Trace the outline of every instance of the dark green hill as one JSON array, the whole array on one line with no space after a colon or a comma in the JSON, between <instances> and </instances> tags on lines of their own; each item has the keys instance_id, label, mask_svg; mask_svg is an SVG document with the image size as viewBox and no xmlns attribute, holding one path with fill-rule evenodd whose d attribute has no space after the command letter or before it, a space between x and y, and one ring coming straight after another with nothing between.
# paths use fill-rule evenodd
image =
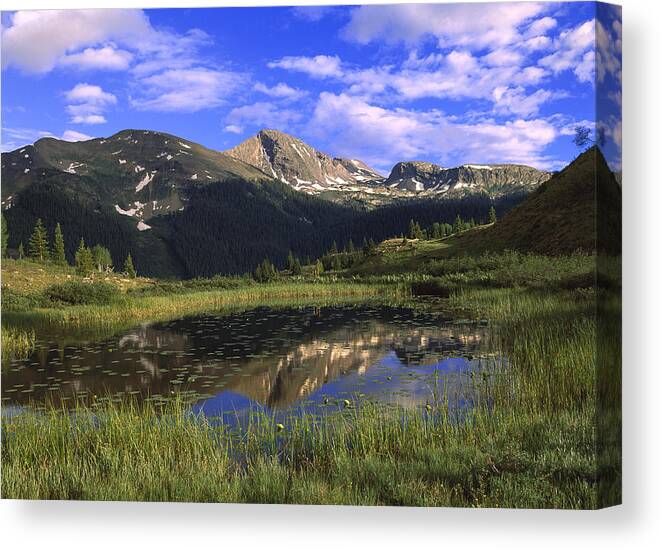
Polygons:
<instances>
[{"instance_id":1,"label":"dark green hill","mask_svg":"<svg viewBox=\"0 0 661 549\"><path fill-rule=\"evenodd\" d=\"M588 252L597 250L616 255L621 251L621 210L622 206L621 189L598 148L594 147L582 154L564 169L553 176L495 224L480 230L474 230L458 236L453 247L453 253L478 253L489 251L516 250L551 255L559 255L581 250Z\"/></svg>"}]
</instances>

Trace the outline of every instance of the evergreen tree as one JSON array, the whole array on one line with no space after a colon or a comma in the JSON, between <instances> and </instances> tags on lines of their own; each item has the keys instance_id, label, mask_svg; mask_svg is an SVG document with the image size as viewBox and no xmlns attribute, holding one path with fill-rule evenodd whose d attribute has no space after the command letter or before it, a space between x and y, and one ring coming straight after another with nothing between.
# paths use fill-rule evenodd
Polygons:
<instances>
[{"instance_id":1,"label":"evergreen tree","mask_svg":"<svg viewBox=\"0 0 661 549\"><path fill-rule=\"evenodd\" d=\"M338 271L342 269L342 262L340 256L336 253L332 258L331 268L335 271Z\"/></svg>"},{"instance_id":2,"label":"evergreen tree","mask_svg":"<svg viewBox=\"0 0 661 549\"><path fill-rule=\"evenodd\" d=\"M409 225L409 232L408 236L412 239L416 239L416 224L413 219L411 219Z\"/></svg>"},{"instance_id":3,"label":"evergreen tree","mask_svg":"<svg viewBox=\"0 0 661 549\"><path fill-rule=\"evenodd\" d=\"M269 282L276 279L278 275L278 271L268 258L265 258L261 264L256 268L254 275L255 280L259 282Z\"/></svg>"},{"instance_id":4,"label":"evergreen tree","mask_svg":"<svg viewBox=\"0 0 661 549\"><path fill-rule=\"evenodd\" d=\"M93 272L94 268L94 259L91 250L86 246L83 238L81 238L78 249L75 254L75 264L77 273L82 276L87 276Z\"/></svg>"},{"instance_id":5,"label":"evergreen tree","mask_svg":"<svg viewBox=\"0 0 661 549\"><path fill-rule=\"evenodd\" d=\"M33 233L29 241L29 253L31 258L37 261L46 261L49 257L48 235L41 219L42 218L38 218L35 225Z\"/></svg>"},{"instance_id":6,"label":"evergreen tree","mask_svg":"<svg viewBox=\"0 0 661 549\"><path fill-rule=\"evenodd\" d=\"M330 254L336 254L338 253L338 249L336 241L333 241L332 245L329 251Z\"/></svg>"},{"instance_id":7,"label":"evergreen tree","mask_svg":"<svg viewBox=\"0 0 661 549\"><path fill-rule=\"evenodd\" d=\"M456 234L464 230L464 223L460 215L458 213L453 224L452 229L452 233Z\"/></svg>"},{"instance_id":8,"label":"evergreen tree","mask_svg":"<svg viewBox=\"0 0 661 549\"><path fill-rule=\"evenodd\" d=\"M109 250L103 246L96 244L92 249L92 253L95 267L101 272L103 272L110 269L113 264L111 255Z\"/></svg>"},{"instance_id":9,"label":"evergreen tree","mask_svg":"<svg viewBox=\"0 0 661 549\"><path fill-rule=\"evenodd\" d=\"M347 252L351 254L355 253L355 247L353 241L350 239L347 246Z\"/></svg>"},{"instance_id":10,"label":"evergreen tree","mask_svg":"<svg viewBox=\"0 0 661 549\"><path fill-rule=\"evenodd\" d=\"M292 269L291 270L292 275L297 276L301 275L302 273L302 267L300 261L296 258L295 258Z\"/></svg>"},{"instance_id":11,"label":"evergreen tree","mask_svg":"<svg viewBox=\"0 0 661 549\"><path fill-rule=\"evenodd\" d=\"M19 243L18 252L18 258L22 260L25 256L23 243L21 242Z\"/></svg>"},{"instance_id":12,"label":"evergreen tree","mask_svg":"<svg viewBox=\"0 0 661 549\"><path fill-rule=\"evenodd\" d=\"M491 206L488 216L488 223L494 223L497 221L497 217L496 212L494 206Z\"/></svg>"},{"instance_id":13,"label":"evergreen tree","mask_svg":"<svg viewBox=\"0 0 661 549\"><path fill-rule=\"evenodd\" d=\"M124 270L130 279L131 278L136 278L137 274L132 260L131 254L129 252L125 261L124 266Z\"/></svg>"},{"instance_id":14,"label":"evergreen tree","mask_svg":"<svg viewBox=\"0 0 661 549\"><path fill-rule=\"evenodd\" d=\"M4 213L0 215L1 219L1 240L0 257L4 257L6 254L8 239L8 229Z\"/></svg>"},{"instance_id":15,"label":"evergreen tree","mask_svg":"<svg viewBox=\"0 0 661 549\"><path fill-rule=\"evenodd\" d=\"M65 245L63 235L60 224L58 222L55 227L54 236L54 241L53 246L52 257L56 264L60 265L64 265L67 263L65 253Z\"/></svg>"}]
</instances>

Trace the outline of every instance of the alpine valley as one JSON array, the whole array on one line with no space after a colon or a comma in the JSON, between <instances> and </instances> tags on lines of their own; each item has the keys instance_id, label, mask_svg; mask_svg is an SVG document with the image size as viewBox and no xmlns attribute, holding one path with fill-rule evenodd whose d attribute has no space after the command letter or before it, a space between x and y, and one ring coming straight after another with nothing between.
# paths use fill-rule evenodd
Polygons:
<instances>
[{"instance_id":1,"label":"alpine valley","mask_svg":"<svg viewBox=\"0 0 661 549\"><path fill-rule=\"evenodd\" d=\"M456 217L484 221L492 205L501 216L552 175L531 167L511 164L471 165L447 168L424 162L409 161L397 163L386 177L357 159L332 158L294 137L275 130L264 130L228 151L220 152L169 134L145 130L125 130L109 137L73 142L47 138L2 155L2 208L11 227L9 249L27 244L37 218L41 218L50 232L59 221L65 236L67 258L72 261L79 239L107 247L117 263L131 253L139 273L149 276L185 278L250 272L266 257L282 268L290 250L300 257L321 255L334 242L344 247L350 240L358 245L366 238L380 239L407 233L411 218L428 225L434 222L452 223Z\"/></svg>"}]
</instances>

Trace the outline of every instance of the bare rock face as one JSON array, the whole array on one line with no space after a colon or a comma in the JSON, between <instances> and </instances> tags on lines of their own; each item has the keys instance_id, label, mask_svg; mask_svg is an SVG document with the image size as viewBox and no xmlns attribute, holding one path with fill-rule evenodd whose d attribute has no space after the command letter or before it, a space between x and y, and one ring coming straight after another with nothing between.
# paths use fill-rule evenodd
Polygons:
<instances>
[{"instance_id":1,"label":"bare rock face","mask_svg":"<svg viewBox=\"0 0 661 549\"><path fill-rule=\"evenodd\" d=\"M453 168L446 168L427 162L400 162L394 166L384 185L389 188L406 190L414 192L434 193L451 196L458 196L477 193L486 193L492 196L499 196L518 190L530 190L549 179L552 174L529 166L513 164L465 165Z\"/></svg>"},{"instance_id":2,"label":"bare rock face","mask_svg":"<svg viewBox=\"0 0 661 549\"><path fill-rule=\"evenodd\" d=\"M287 183L297 190L313 194L331 190L353 190L352 187L360 186L376 181L382 181L383 177L361 161L333 158L313 148L297 138L275 130L263 130L225 153L230 156L256 167L269 176Z\"/></svg>"}]
</instances>

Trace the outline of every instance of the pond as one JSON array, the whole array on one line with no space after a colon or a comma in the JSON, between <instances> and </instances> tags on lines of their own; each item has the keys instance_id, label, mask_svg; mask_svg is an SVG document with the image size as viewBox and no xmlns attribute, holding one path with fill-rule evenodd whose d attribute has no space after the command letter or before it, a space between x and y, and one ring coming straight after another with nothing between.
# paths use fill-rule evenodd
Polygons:
<instances>
[{"instance_id":1,"label":"pond","mask_svg":"<svg viewBox=\"0 0 661 549\"><path fill-rule=\"evenodd\" d=\"M5 362L2 371L3 414L18 413L25 405L41 405L46 402L68 406L80 401L87 403L130 396L139 400L163 401L174 396L185 397L195 411L211 416L230 415L235 422L255 407L279 415L305 412L323 413L367 401L410 407L441 399L456 407L472 406L480 390L475 376L502 362L490 352L489 329L486 323L454 319L442 312L411 306L362 305L274 308L261 307L236 313L188 317L142 326L100 341L61 345L56 341L39 341L30 358Z\"/></svg>"}]
</instances>

